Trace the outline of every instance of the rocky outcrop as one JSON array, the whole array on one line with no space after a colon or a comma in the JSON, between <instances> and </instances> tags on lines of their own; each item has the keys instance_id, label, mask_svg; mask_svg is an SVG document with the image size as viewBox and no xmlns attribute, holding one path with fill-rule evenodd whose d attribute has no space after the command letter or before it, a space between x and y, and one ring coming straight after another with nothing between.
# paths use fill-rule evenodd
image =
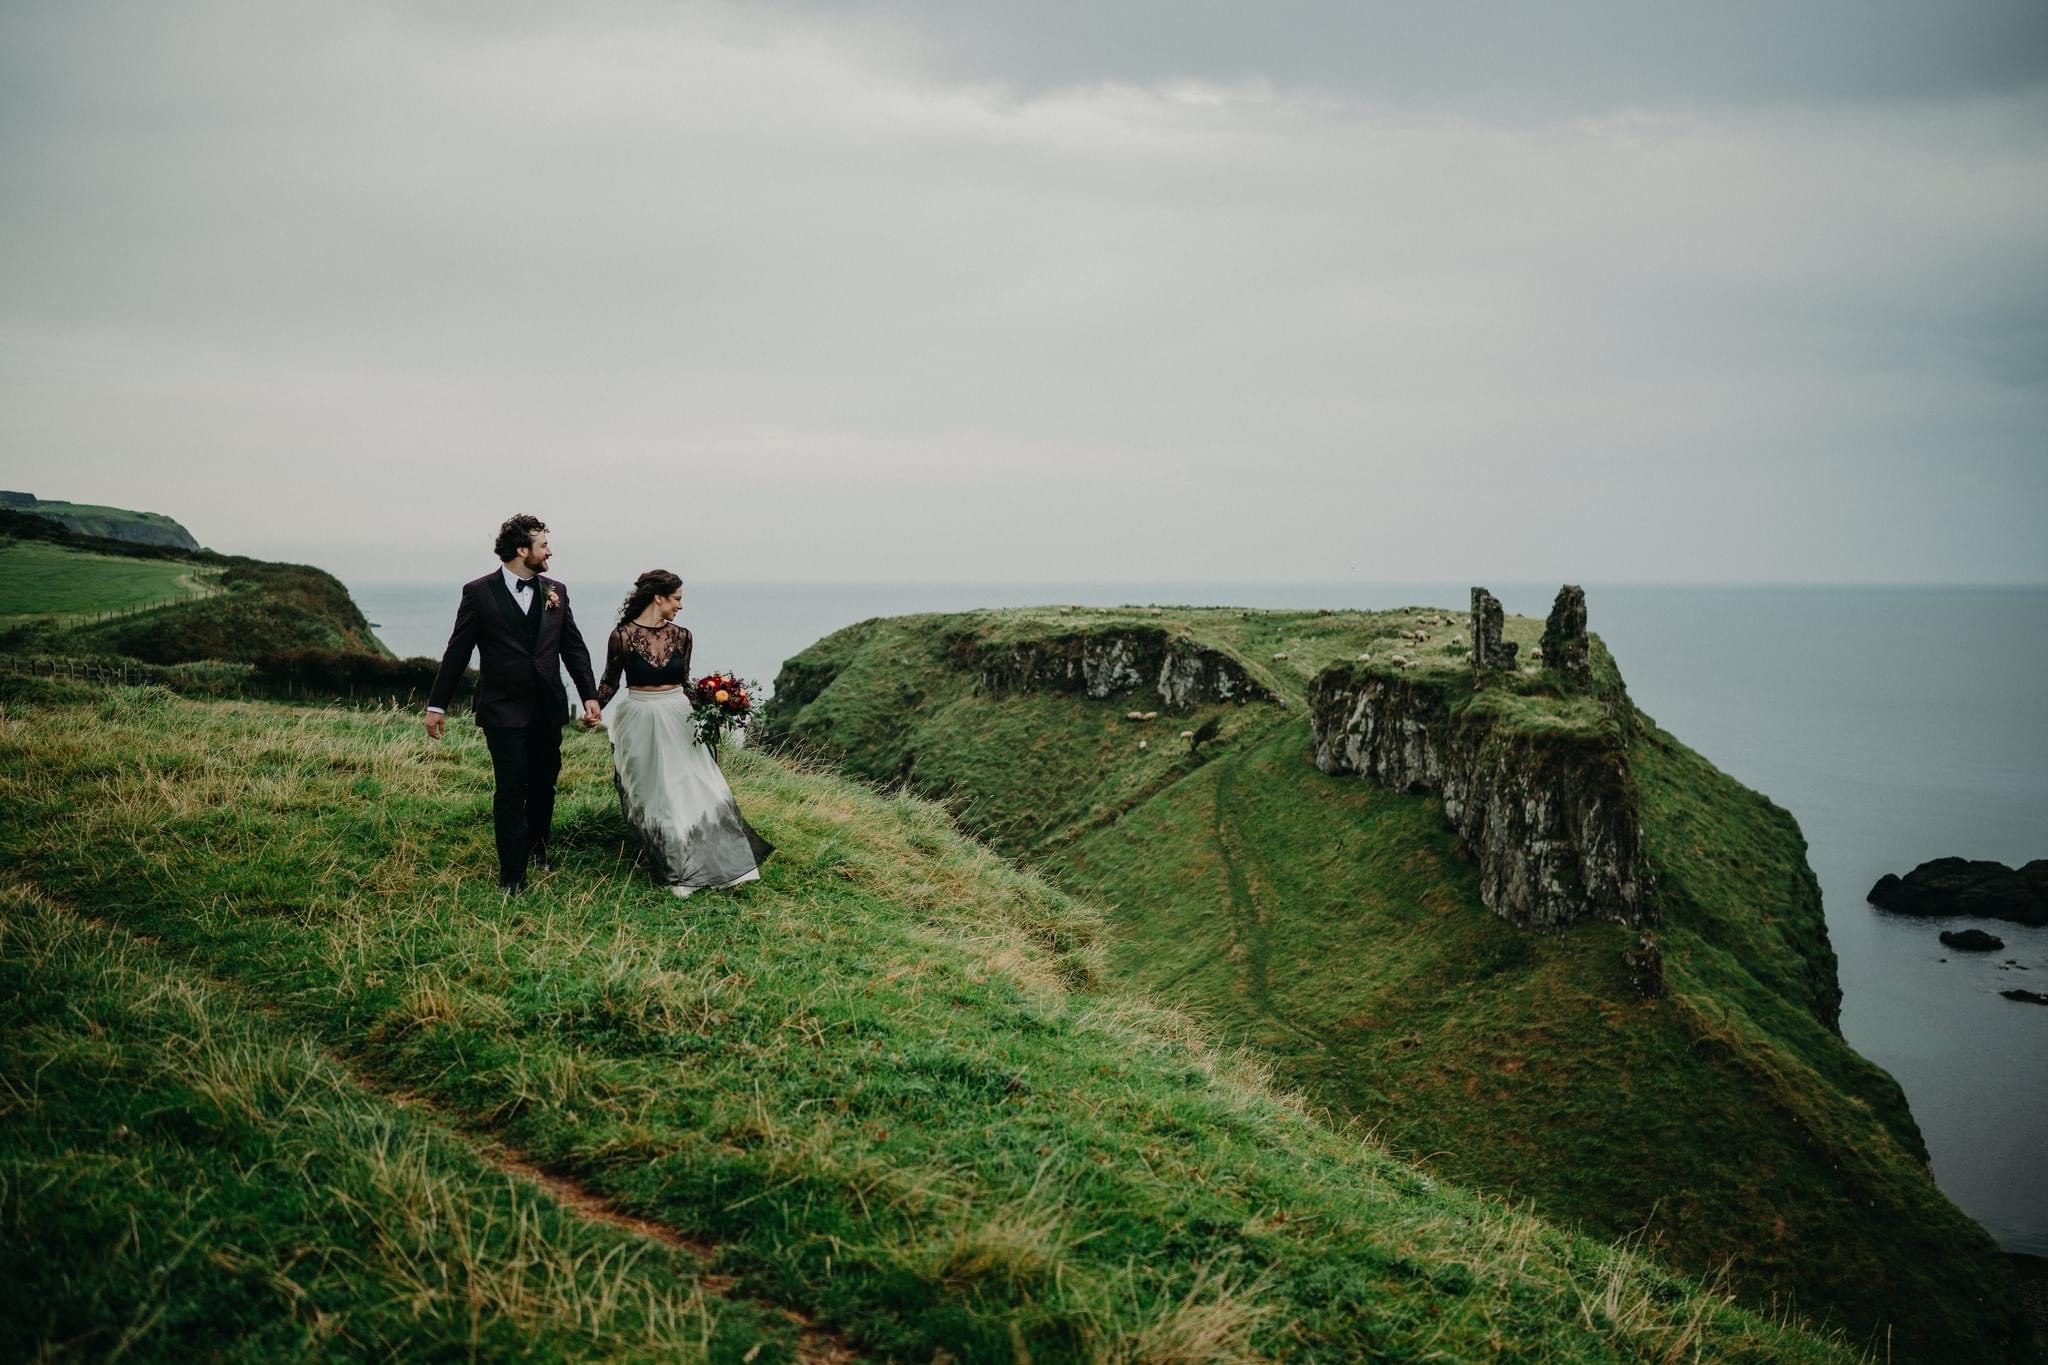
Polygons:
<instances>
[{"instance_id":1,"label":"rocky outcrop","mask_svg":"<svg viewBox=\"0 0 2048 1365\"><path fill-rule=\"evenodd\" d=\"M1337 665L1314 679L1309 696L1317 766L1329 774L1361 774L1397 791L1433 794L1480 866L1482 900L1499 915L1523 927L1556 930L1585 919L1608 919L1636 925L1655 921L1633 781L1620 738L1521 730L1462 702L1470 700L1468 675L1397 675L1351 665Z\"/></svg>"},{"instance_id":2,"label":"rocky outcrop","mask_svg":"<svg viewBox=\"0 0 2048 1365\"><path fill-rule=\"evenodd\" d=\"M1484 588L1475 586L1471 590L1471 658L1474 669L1479 672L1514 672L1517 666L1518 644L1503 641L1504 611L1500 601Z\"/></svg>"},{"instance_id":3,"label":"rocky outcrop","mask_svg":"<svg viewBox=\"0 0 2048 1365\"><path fill-rule=\"evenodd\" d=\"M1278 701L1277 695L1254 678L1242 662L1223 650L1159 629L1131 627L1000 643L963 635L955 644L956 662L974 671L980 691L991 694L1030 690L1076 692L1098 700L1142 694L1156 697L1164 708L1183 712L1199 704L1217 702Z\"/></svg>"},{"instance_id":4,"label":"rocky outcrop","mask_svg":"<svg viewBox=\"0 0 2048 1365\"><path fill-rule=\"evenodd\" d=\"M1560 589L1547 620L1541 644L1543 664L1581 687L1590 681L1589 646L1587 631L1587 614L1584 589L1575 585L1564 585Z\"/></svg>"},{"instance_id":5,"label":"rocky outcrop","mask_svg":"<svg viewBox=\"0 0 2048 1365\"><path fill-rule=\"evenodd\" d=\"M1960 931L1944 931L1939 934L1940 943L1951 948L1964 951L1997 951L2005 946L2003 940L1994 935L1978 929L1967 929Z\"/></svg>"},{"instance_id":6,"label":"rocky outcrop","mask_svg":"<svg viewBox=\"0 0 2048 1365\"><path fill-rule=\"evenodd\" d=\"M1871 905L1899 913L1932 917L1965 915L2001 919L2034 926L2048 924L2048 859L2037 859L2016 870L1997 862L1949 857L1922 863L1903 877L1885 873L1866 897Z\"/></svg>"}]
</instances>

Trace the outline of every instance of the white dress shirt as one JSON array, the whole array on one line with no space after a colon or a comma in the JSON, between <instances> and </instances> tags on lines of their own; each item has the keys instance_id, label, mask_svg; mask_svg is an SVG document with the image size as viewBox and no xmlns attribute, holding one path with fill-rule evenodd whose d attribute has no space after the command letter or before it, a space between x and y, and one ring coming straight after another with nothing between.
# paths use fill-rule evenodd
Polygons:
<instances>
[{"instance_id":1,"label":"white dress shirt","mask_svg":"<svg viewBox=\"0 0 2048 1365\"><path fill-rule=\"evenodd\" d=\"M537 574L533 579L523 580L508 568L501 566L501 572L508 590L521 610L530 615L533 600L541 590ZM523 582L532 584L530 590L521 592L520 587Z\"/></svg>"}]
</instances>

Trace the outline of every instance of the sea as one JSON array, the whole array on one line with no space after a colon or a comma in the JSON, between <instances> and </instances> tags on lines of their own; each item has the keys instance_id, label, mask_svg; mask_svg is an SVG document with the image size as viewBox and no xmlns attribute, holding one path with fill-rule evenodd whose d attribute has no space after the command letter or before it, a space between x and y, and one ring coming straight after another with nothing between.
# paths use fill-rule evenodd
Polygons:
<instances>
[{"instance_id":1,"label":"sea","mask_svg":"<svg viewBox=\"0 0 2048 1365\"><path fill-rule=\"evenodd\" d=\"M1924 921L1875 910L1864 898L1877 878L1950 854L2017 865L2048 853L2048 587L1712 586L1585 584L1590 625L1614 655L1637 705L1719 767L1793 812L1810 846L1844 994L1841 1028L1850 1044L1899 1080L1929 1147L1936 1183L2007 1250L2048 1256L2048 1007L2002 998L2008 988L2048 991L2048 929L1977 920ZM1021 605L1187 604L1306 609L1469 608L1467 583L760 584L690 582L683 618L696 635L696 665L771 683L782 661L831 631L875 616ZM454 583L349 582L351 593L399 656L439 655L457 600ZM1545 616L1557 584L1487 584L1510 613ZM1972 955L1943 948L1939 930L1981 927L2005 940L2003 951ZM605 591L579 622L600 661L614 593Z\"/></svg>"}]
</instances>

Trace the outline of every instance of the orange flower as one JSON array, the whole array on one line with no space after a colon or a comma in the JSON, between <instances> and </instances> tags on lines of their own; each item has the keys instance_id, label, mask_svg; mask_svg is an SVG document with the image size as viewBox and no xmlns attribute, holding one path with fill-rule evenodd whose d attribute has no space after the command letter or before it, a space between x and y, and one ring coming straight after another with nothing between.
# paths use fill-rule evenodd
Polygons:
<instances>
[{"instance_id":1,"label":"orange flower","mask_svg":"<svg viewBox=\"0 0 2048 1365\"><path fill-rule=\"evenodd\" d=\"M729 700L729 693L724 689L720 689L713 695L716 702L723 703Z\"/></svg>"}]
</instances>

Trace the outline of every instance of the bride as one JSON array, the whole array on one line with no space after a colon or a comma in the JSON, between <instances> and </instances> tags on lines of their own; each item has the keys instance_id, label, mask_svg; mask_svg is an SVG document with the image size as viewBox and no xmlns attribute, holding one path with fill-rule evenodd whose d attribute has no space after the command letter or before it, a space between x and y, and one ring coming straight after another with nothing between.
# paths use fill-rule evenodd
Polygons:
<instances>
[{"instance_id":1,"label":"bride","mask_svg":"<svg viewBox=\"0 0 2048 1365\"><path fill-rule=\"evenodd\" d=\"M640 574L611 635L598 696L612 741L615 779L624 815L642 841L654 876L681 898L705 888L733 886L759 878L759 866L773 849L744 821L714 756L698 738L692 718L693 698L688 685L692 635L674 622L682 604L682 581L663 569ZM627 686L617 686L622 672Z\"/></svg>"}]
</instances>

